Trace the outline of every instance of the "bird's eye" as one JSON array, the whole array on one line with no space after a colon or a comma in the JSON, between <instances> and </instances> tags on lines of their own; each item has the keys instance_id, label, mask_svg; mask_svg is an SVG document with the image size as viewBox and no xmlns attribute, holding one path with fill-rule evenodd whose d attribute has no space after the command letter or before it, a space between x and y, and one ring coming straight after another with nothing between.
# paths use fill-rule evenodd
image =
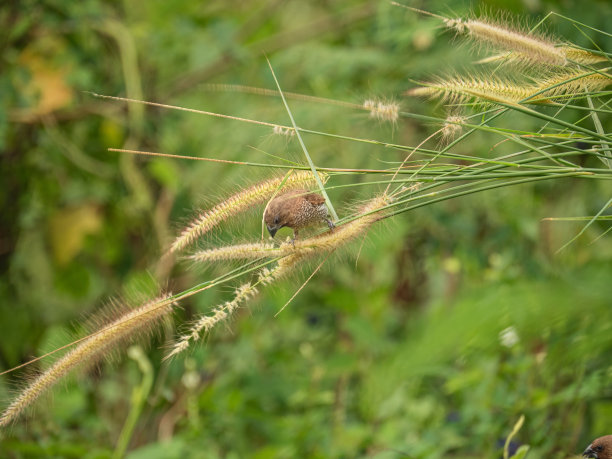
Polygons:
<instances>
[{"instance_id":1,"label":"bird's eye","mask_svg":"<svg viewBox=\"0 0 612 459\"><path fill-rule=\"evenodd\" d=\"M274 224L277 225L279 223L280 219L277 215L274 219Z\"/></svg>"},{"instance_id":2,"label":"bird's eye","mask_svg":"<svg viewBox=\"0 0 612 459\"><path fill-rule=\"evenodd\" d=\"M603 450L603 446L599 445L600 446L596 446L595 449L594 447L595 451L600 452Z\"/></svg>"}]
</instances>

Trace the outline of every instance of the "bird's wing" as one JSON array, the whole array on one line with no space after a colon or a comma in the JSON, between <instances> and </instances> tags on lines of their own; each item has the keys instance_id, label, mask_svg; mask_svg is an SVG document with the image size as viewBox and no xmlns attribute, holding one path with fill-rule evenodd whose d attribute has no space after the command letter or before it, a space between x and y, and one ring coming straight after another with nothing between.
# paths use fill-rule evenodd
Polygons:
<instances>
[{"instance_id":1,"label":"bird's wing","mask_svg":"<svg viewBox=\"0 0 612 459\"><path fill-rule=\"evenodd\" d=\"M310 193L304 196L305 201L306 200L312 205L316 207L317 207L325 203L325 199L320 195L315 193Z\"/></svg>"}]
</instances>

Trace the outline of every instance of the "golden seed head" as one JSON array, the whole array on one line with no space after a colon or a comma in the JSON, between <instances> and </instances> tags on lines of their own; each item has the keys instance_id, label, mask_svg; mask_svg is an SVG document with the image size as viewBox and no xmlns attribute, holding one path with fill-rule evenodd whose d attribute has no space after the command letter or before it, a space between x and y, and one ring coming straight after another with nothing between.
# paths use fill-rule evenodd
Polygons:
<instances>
[{"instance_id":1,"label":"golden seed head","mask_svg":"<svg viewBox=\"0 0 612 459\"><path fill-rule=\"evenodd\" d=\"M500 24L485 18L486 19L444 19L445 25L461 34L467 34L474 40L485 42L501 50L516 53L513 58L520 58L531 62L549 65L563 66L567 64L565 53L551 40L541 35L537 35L510 27L504 24Z\"/></svg>"},{"instance_id":2,"label":"golden seed head","mask_svg":"<svg viewBox=\"0 0 612 459\"><path fill-rule=\"evenodd\" d=\"M30 383L5 410L0 416L0 427L7 426L38 398L75 368L84 365L90 364L100 359L110 351L126 340L132 340L153 327L171 312L175 303L168 294L146 303L137 308L128 310L115 320L81 341L70 351L33 379Z\"/></svg>"},{"instance_id":3,"label":"golden seed head","mask_svg":"<svg viewBox=\"0 0 612 459\"><path fill-rule=\"evenodd\" d=\"M363 108L369 111L371 118L375 118L382 121L387 121L396 122L399 117L400 104L392 101L385 101L369 99L363 103Z\"/></svg>"},{"instance_id":4,"label":"golden seed head","mask_svg":"<svg viewBox=\"0 0 612 459\"><path fill-rule=\"evenodd\" d=\"M285 128L277 125L273 127L273 134L277 135L281 135L288 136L288 137L295 136L295 129L289 127Z\"/></svg>"},{"instance_id":5,"label":"golden seed head","mask_svg":"<svg viewBox=\"0 0 612 459\"><path fill-rule=\"evenodd\" d=\"M441 133L443 140L447 140L453 138L460 133L467 118L457 115L449 115L446 119L443 127Z\"/></svg>"}]
</instances>

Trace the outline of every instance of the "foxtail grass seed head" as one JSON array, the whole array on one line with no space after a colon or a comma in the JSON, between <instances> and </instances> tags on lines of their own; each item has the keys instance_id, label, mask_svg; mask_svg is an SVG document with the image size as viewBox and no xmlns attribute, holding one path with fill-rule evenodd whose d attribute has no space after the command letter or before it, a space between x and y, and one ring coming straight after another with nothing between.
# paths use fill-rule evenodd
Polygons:
<instances>
[{"instance_id":1,"label":"foxtail grass seed head","mask_svg":"<svg viewBox=\"0 0 612 459\"><path fill-rule=\"evenodd\" d=\"M363 107L370 112L370 117L375 118L381 121L385 121L396 122L399 117L399 112L400 108L399 104L391 101L380 101L369 99L364 102Z\"/></svg>"},{"instance_id":2,"label":"foxtail grass seed head","mask_svg":"<svg viewBox=\"0 0 612 459\"><path fill-rule=\"evenodd\" d=\"M465 117L457 115L449 115L446 119L442 128L441 133L441 137L443 142L447 142L449 140L454 138L461 132L466 121Z\"/></svg>"},{"instance_id":3,"label":"foxtail grass seed head","mask_svg":"<svg viewBox=\"0 0 612 459\"><path fill-rule=\"evenodd\" d=\"M563 55L568 62L568 64L573 63L584 65L591 65L609 61L606 57L595 54L588 51L575 48L568 46L562 46L557 48ZM516 51L511 51L486 57L475 62L477 64L513 64L521 66L533 64L533 60L526 54Z\"/></svg>"},{"instance_id":4,"label":"foxtail grass seed head","mask_svg":"<svg viewBox=\"0 0 612 459\"><path fill-rule=\"evenodd\" d=\"M282 186L282 191L307 188L317 185L311 171L294 171L286 178L280 177L260 182L235 194L208 210L203 212L185 228L172 244L170 251L174 253L179 252L203 235L228 218L248 210L254 205L264 202L272 196ZM327 174L320 173L318 174L324 184L328 178Z\"/></svg>"},{"instance_id":5,"label":"foxtail grass seed head","mask_svg":"<svg viewBox=\"0 0 612 459\"><path fill-rule=\"evenodd\" d=\"M600 73L586 72L582 70L569 71L558 73L538 81L534 90L534 94L545 91L535 97L541 97L551 99L562 97L569 97L584 94L585 90L590 93L596 92L604 89L612 84L612 75L605 73Z\"/></svg>"},{"instance_id":6,"label":"foxtail grass seed head","mask_svg":"<svg viewBox=\"0 0 612 459\"><path fill-rule=\"evenodd\" d=\"M438 97L446 102L454 104L462 104L471 102L482 103L500 103L515 104L533 94L536 87L532 85L516 83L512 81L489 76L489 77L478 78L465 76L458 76L446 79L439 79L434 82L426 83L421 87L408 90L405 94L412 96L419 96Z\"/></svg>"},{"instance_id":7,"label":"foxtail grass seed head","mask_svg":"<svg viewBox=\"0 0 612 459\"><path fill-rule=\"evenodd\" d=\"M571 95L584 92L584 88L592 92L604 89L612 83L612 75L576 70L578 71L566 71L535 80L535 83L519 83L494 77L485 77L479 78L458 76L429 83L424 83L425 86L408 90L405 94L412 96L440 97L444 102L455 104L475 103L499 103L514 104L524 101L531 104L547 104L551 102L550 98L565 95Z\"/></svg>"},{"instance_id":8,"label":"foxtail grass seed head","mask_svg":"<svg viewBox=\"0 0 612 459\"><path fill-rule=\"evenodd\" d=\"M170 314L175 304L168 294L126 312L115 320L77 344L74 348L33 379L21 392L0 416L0 428L6 427L12 422L41 395L48 390L63 378L72 370L79 366L93 363L106 355L124 341L131 341L154 328L161 320Z\"/></svg>"},{"instance_id":9,"label":"foxtail grass seed head","mask_svg":"<svg viewBox=\"0 0 612 459\"><path fill-rule=\"evenodd\" d=\"M198 340L202 334L206 334L216 325L227 320L241 304L258 293L257 288L249 283L245 283L237 288L233 299L222 304L214 308L211 315L203 315L193 323L189 330L178 339L164 359L169 359L187 349L192 341Z\"/></svg>"},{"instance_id":10,"label":"foxtail grass seed head","mask_svg":"<svg viewBox=\"0 0 612 459\"><path fill-rule=\"evenodd\" d=\"M560 66L564 66L567 62L564 52L550 40L542 36L538 36L520 31L509 27L486 20L465 19L445 19L446 26L453 29L462 34L467 34L475 40L488 43L500 50L516 52L520 56L532 62Z\"/></svg>"},{"instance_id":11,"label":"foxtail grass seed head","mask_svg":"<svg viewBox=\"0 0 612 459\"><path fill-rule=\"evenodd\" d=\"M212 314L207 314L203 315L191 325L187 332L180 336L164 359L172 358L187 349L192 341L199 340L202 336L207 334L217 325L228 320L239 307L253 297L258 294L258 290L257 285L268 285L290 272L304 256L297 254L293 254L283 258L272 268L265 267L260 270L257 277L258 279L256 284L246 283L237 288L233 299L222 304L213 309Z\"/></svg>"},{"instance_id":12,"label":"foxtail grass seed head","mask_svg":"<svg viewBox=\"0 0 612 459\"><path fill-rule=\"evenodd\" d=\"M273 127L273 134L276 135L280 135L290 137L295 136L295 129L291 128L286 128L277 125Z\"/></svg>"},{"instance_id":13,"label":"foxtail grass seed head","mask_svg":"<svg viewBox=\"0 0 612 459\"><path fill-rule=\"evenodd\" d=\"M283 242L278 248L272 244L258 243L233 245L199 251L188 257L187 258L197 262L214 262L226 260L238 260L280 257L288 255L297 252L305 252L315 250L304 247L298 239L293 242Z\"/></svg>"},{"instance_id":14,"label":"foxtail grass seed head","mask_svg":"<svg viewBox=\"0 0 612 459\"><path fill-rule=\"evenodd\" d=\"M213 262L225 260L240 259L255 259L265 257L273 257L278 256L278 250L273 244L263 243L248 243L246 244L239 244L198 251L185 258L198 262Z\"/></svg>"},{"instance_id":15,"label":"foxtail grass seed head","mask_svg":"<svg viewBox=\"0 0 612 459\"><path fill-rule=\"evenodd\" d=\"M590 65L599 63L604 62L609 62L608 58L588 51L572 47L573 46L563 46L559 48L563 53L568 60L581 64L586 65Z\"/></svg>"}]
</instances>

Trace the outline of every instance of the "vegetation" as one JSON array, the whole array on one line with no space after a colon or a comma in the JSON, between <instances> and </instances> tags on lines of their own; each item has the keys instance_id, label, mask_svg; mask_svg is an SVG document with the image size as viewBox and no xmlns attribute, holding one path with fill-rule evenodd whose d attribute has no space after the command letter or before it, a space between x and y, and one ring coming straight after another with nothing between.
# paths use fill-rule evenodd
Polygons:
<instances>
[{"instance_id":1,"label":"vegetation","mask_svg":"<svg viewBox=\"0 0 612 459\"><path fill-rule=\"evenodd\" d=\"M140 7L90 1L74 6L32 4L33 16L14 6L0 13L5 28L3 90L3 236L0 320L8 326L0 338L1 394L5 401L0 448L10 457L249 457L568 458L608 430L612 335L609 221L612 135L609 131L612 35L605 30L609 5L547 14L543 5L539 21L521 10L521 24L495 10L481 16L465 11L439 15L394 4L257 2L233 11L223 3L152 2ZM322 193L337 228L301 230L299 240L283 242L289 230L268 241L261 217L268 201L289 189ZM443 100L437 105L419 96Z\"/></svg>"}]
</instances>

